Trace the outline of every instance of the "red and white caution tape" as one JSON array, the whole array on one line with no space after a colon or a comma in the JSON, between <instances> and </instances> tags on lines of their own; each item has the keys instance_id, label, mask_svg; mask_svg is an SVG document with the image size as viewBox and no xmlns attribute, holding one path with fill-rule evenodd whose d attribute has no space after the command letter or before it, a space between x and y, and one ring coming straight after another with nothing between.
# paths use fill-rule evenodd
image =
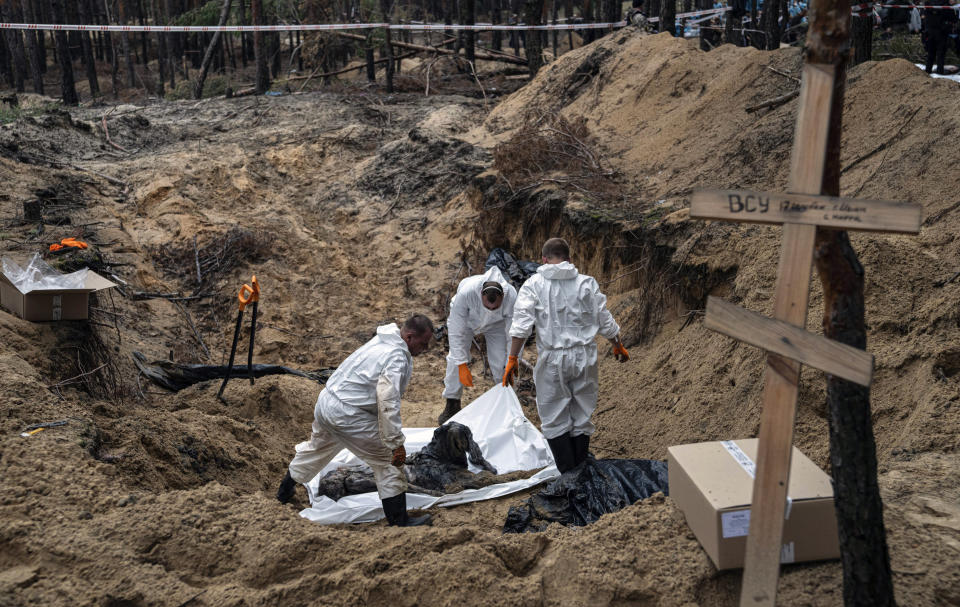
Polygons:
<instances>
[{"instance_id":1,"label":"red and white caution tape","mask_svg":"<svg viewBox=\"0 0 960 607\"><path fill-rule=\"evenodd\" d=\"M428 23L367 23L319 24L245 25L207 26L103 25L0 23L0 30L39 30L62 31L124 32L136 33L143 32L176 33L317 31L379 29L388 29L422 31L459 31L463 30L486 31L545 30L572 30L617 28L627 26L627 21L598 23L563 23L535 25L518 24L514 25L484 23L471 25ZM722 13L729 10L729 6L677 14L676 18L683 18ZM651 17L647 22L658 22L658 17Z\"/></svg>"},{"instance_id":2,"label":"red and white caution tape","mask_svg":"<svg viewBox=\"0 0 960 607\"><path fill-rule=\"evenodd\" d=\"M906 8L929 9L947 9L956 10L960 5L937 5L933 6L909 4L899 5L895 5L875 3L863 3L851 6L851 10L855 12L872 8Z\"/></svg>"},{"instance_id":3,"label":"red and white caution tape","mask_svg":"<svg viewBox=\"0 0 960 607\"><path fill-rule=\"evenodd\" d=\"M322 24L303 24L247 26L230 25L226 26L162 26L116 25L38 24L10 23L0 23L0 30L39 30L62 31L123 32L197 33L216 32L266 32L388 29L424 31L475 30L485 31L496 30L502 31L519 30L562 30L603 29L626 26L625 20L617 22L531 25L507 25L479 24L473 25L451 24L398 24L376 23Z\"/></svg>"},{"instance_id":4,"label":"red and white caution tape","mask_svg":"<svg viewBox=\"0 0 960 607\"><path fill-rule=\"evenodd\" d=\"M678 13L676 16L677 19L705 15L717 15L730 10L730 7L722 7L718 8L708 9L683 13ZM647 20L648 23L655 23L659 22L659 17L649 17Z\"/></svg>"}]
</instances>

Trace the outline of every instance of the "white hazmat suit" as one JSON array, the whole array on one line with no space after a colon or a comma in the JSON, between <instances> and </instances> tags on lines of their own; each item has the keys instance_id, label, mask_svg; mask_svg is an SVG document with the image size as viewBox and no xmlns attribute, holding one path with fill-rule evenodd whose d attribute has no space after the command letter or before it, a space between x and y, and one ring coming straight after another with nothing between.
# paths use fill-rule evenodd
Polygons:
<instances>
[{"instance_id":1,"label":"white hazmat suit","mask_svg":"<svg viewBox=\"0 0 960 607\"><path fill-rule=\"evenodd\" d=\"M401 430L400 403L412 375L412 356L395 323L378 327L376 336L344 360L328 380L316 402L311 440L297 446L297 453L289 467L290 476L299 483L308 483L345 447L373 469L380 499L386 499L406 492L407 483L404 473L391 463L393 450L403 445L405 438Z\"/></svg>"},{"instance_id":2,"label":"white hazmat suit","mask_svg":"<svg viewBox=\"0 0 960 607\"><path fill-rule=\"evenodd\" d=\"M483 274L468 277L460 282L457 292L451 300L447 325L449 348L442 398L461 400L463 388L459 380L458 365L470 362L470 349L473 337L482 333L485 338L488 362L495 381L501 379L504 373L508 348L508 333L511 323L517 292L497 267L492 267ZM503 289L503 300L498 310L490 310L483 306L481 289L485 282L498 282Z\"/></svg>"},{"instance_id":3,"label":"white hazmat suit","mask_svg":"<svg viewBox=\"0 0 960 607\"><path fill-rule=\"evenodd\" d=\"M595 338L597 334L609 339L617 338L620 328L606 307L606 299L594 277L580 274L574 265L569 262L542 265L521 287L515 304L510 336L526 339L535 325L537 333L538 360L534 372L538 411L543 435L549 440L569 432L571 436L592 435L595 429L591 417L596 407L598 391L597 350Z\"/></svg>"}]
</instances>

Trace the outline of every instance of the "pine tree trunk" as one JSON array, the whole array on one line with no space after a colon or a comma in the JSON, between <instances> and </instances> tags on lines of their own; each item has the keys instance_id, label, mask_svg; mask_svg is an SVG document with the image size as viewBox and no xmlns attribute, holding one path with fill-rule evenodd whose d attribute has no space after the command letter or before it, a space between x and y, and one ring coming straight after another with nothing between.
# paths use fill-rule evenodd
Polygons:
<instances>
[{"instance_id":1,"label":"pine tree trunk","mask_svg":"<svg viewBox=\"0 0 960 607\"><path fill-rule=\"evenodd\" d=\"M176 52L175 54L176 41L175 34L161 33L167 53L167 64L169 79L169 86L172 92L176 87ZM170 0L163 0L163 22L165 25L171 23L171 9Z\"/></svg>"},{"instance_id":2,"label":"pine tree trunk","mask_svg":"<svg viewBox=\"0 0 960 607\"><path fill-rule=\"evenodd\" d=\"M0 35L0 75L7 84L12 87L14 84L14 79L10 61L11 57L10 52L7 46L6 36Z\"/></svg>"},{"instance_id":3,"label":"pine tree trunk","mask_svg":"<svg viewBox=\"0 0 960 607\"><path fill-rule=\"evenodd\" d=\"M660 7L660 23L659 32L669 32L671 36L676 36L676 0L661 0Z\"/></svg>"},{"instance_id":4,"label":"pine tree trunk","mask_svg":"<svg viewBox=\"0 0 960 607\"><path fill-rule=\"evenodd\" d=\"M72 56L69 49L68 39L65 31L59 30L54 33L60 70L61 87L64 105L78 105L79 99L76 90L73 69ZM65 0L53 0L53 13L54 23L65 24Z\"/></svg>"},{"instance_id":5,"label":"pine tree trunk","mask_svg":"<svg viewBox=\"0 0 960 607\"><path fill-rule=\"evenodd\" d=\"M458 54L463 47L463 40L464 30L456 30L455 35L456 40L454 46L455 53ZM456 17L456 21L459 25L463 23L462 10L461 12L460 0L452 0L454 3L454 12ZM462 71L458 61L457 66L458 70Z\"/></svg>"},{"instance_id":6,"label":"pine tree trunk","mask_svg":"<svg viewBox=\"0 0 960 607\"><path fill-rule=\"evenodd\" d=\"M851 65L855 65L872 60L872 42L873 20L871 15L854 15L852 18L852 46L854 51Z\"/></svg>"},{"instance_id":7,"label":"pine tree trunk","mask_svg":"<svg viewBox=\"0 0 960 607\"><path fill-rule=\"evenodd\" d=\"M24 92L25 88L24 84L28 74L27 65L27 60L22 36L20 30L3 30L3 32L12 61L12 67L14 86L17 92ZM0 0L0 17L7 22L14 22L17 20L13 17L10 4L12 0Z\"/></svg>"},{"instance_id":8,"label":"pine tree trunk","mask_svg":"<svg viewBox=\"0 0 960 607\"><path fill-rule=\"evenodd\" d=\"M386 63L386 89L387 93L394 93L393 82L394 71L393 50L391 42L391 29L384 29L385 41L384 48L387 60ZM386 24L391 22L390 15L390 0L380 0L380 6L383 20Z\"/></svg>"},{"instance_id":9,"label":"pine tree trunk","mask_svg":"<svg viewBox=\"0 0 960 607\"><path fill-rule=\"evenodd\" d=\"M50 7L50 0L43 2L39 0L32 0L36 2L35 10L37 17L40 22L51 23L53 19ZM41 55L40 65L43 74L47 74L47 62L48 58L46 45L44 39L45 33L41 31L36 32ZM54 34L51 30L50 35L50 40L55 47L55 39Z\"/></svg>"},{"instance_id":10,"label":"pine tree trunk","mask_svg":"<svg viewBox=\"0 0 960 607\"><path fill-rule=\"evenodd\" d=\"M582 21L586 23L592 22L592 0L583 0L583 4L581 10ZM591 29L582 30L582 39L585 44L591 43L595 37L595 30ZM659 0L649 0L651 1L659 3Z\"/></svg>"},{"instance_id":11,"label":"pine tree trunk","mask_svg":"<svg viewBox=\"0 0 960 607\"><path fill-rule=\"evenodd\" d=\"M199 76L194 88L194 99L201 99L205 80L210 66L210 63L221 36L221 32L216 30L206 50L201 64ZM232 0L224 0L222 5L218 23L218 27L223 27L229 15Z\"/></svg>"},{"instance_id":12,"label":"pine tree trunk","mask_svg":"<svg viewBox=\"0 0 960 607\"><path fill-rule=\"evenodd\" d=\"M254 56L256 68L255 87L257 94L264 94L270 88L270 81L267 69L266 56L267 51L264 43L263 32L256 31L253 36L254 48ZM254 25L262 25L263 21L261 11L262 7L261 4L262 0L251 0L251 17Z\"/></svg>"},{"instance_id":13,"label":"pine tree trunk","mask_svg":"<svg viewBox=\"0 0 960 607\"><path fill-rule=\"evenodd\" d=\"M779 48L780 40L780 31L779 16L780 2L777 0L770 0L765 3L762 18L762 29L764 33L765 42L764 47L768 50L774 50Z\"/></svg>"},{"instance_id":14,"label":"pine tree trunk","mask_svg":"<svg viewBox=\"0 0 960 607\"><path fill-rule=\"evenodd\" d=\"M165 87L167 63L167 53L165 35L163 32L156 32L157 46L158 81L157 90L158 96L163 97L165 93ZM162 25L162 18L158 0L151 0L150 10L153 14L153 20L155 25Z\"/></svg>"},{"instance_id":15,"label":"pine tree trunk","mask_svg":"<svg viewBox=\"0 0 960 607\"><path fill-rule=\"evenodd\" d=\"M249 54L249 35L245 32L241 32L241 61L243 68L246 68L248 64ZM246 0L240 0L239 22L241 26L247 24Z\"/></svg>"},{"instance_id":16,"label":"pine tree trunk","mask_svg":"<svg viewBox=\"0 0 960 607\"><path fill-rule=\"evenodd\" d=\"M38 94L44 94L43 70L43 60L40 46L43 40L43 32L26 30L24 33L26 42L26 48L34 91ZM21 0L23 11L21 12L20 8L16 8L16 16L19 21L30 23L38 23L38 17L35 13L35 5L29 0Z\"/></svg>"},{"instance_id":17,"label":"pine tree trunk","mask_svg":"<svg viewBox=\"0 0 960 607\"><path fill-rule=\"evenodd\" d=\"M502 23L501 6L502 0L493 0L490 14L491 18L491 23L495 25ZM498 51L502 51L502 31L498 30L494 30L492 33L492 48Z\"/></svg>"},{"instance_id":18,"label":"pine tree trunk","mask_svg":"<svg viewBox=\"0 0 960 607\"><path fill-rule=\"evenodd\" d=\"M125 31L121 33L121 44L124 57L127 74L127 84L129 88L136 88L136 77L134 61L132 54L128 31ZM122 25L127 25L126 3L130 0L118 0L118 23Z\"/></svg>"},{"instance_id":19,"label":"pine tree trunk","mask_svg":"<svg viewBox=\"0 0 960 607\"><path fill-rule=\"evenodd\" d=\"M620 0L605 0L605 6L604 20L609 23L619 22L621 14L621 4ZM607 31L613 31L612 27Z\"/></svg>"},{"instance_id":20,"label":"pine tree trunk","mask_svg":"<svg viewBox=\"0 0 960 607\"><path fill-rule=\"evenodd\" d=\"M464 47L466 60L472 65L474 70L476 69L475 46L476 32L472 30L466 30L464 33ZM476 9L475 0L464 0L464 24L469 25L474 25L476 21Z\"/></svg>"},{"instance_id":21,"label":"pine tree trunk","mask_svg":"<svg viewBox=\"0 0 960 607\"><path fill-rule=\"evenodd\" d=\"M100 98L100 91L96 68L96 60L94 56L92 44L89 32L80 32L80 37L83 54L85 58L85 65L86 73L92 99ZM80 21L84 24L92 24L92 17L89 5L87 0L78 0L77 4L79 12Z\"/></svg>"},{"instance_id":22,"label":"pine tree trunk","mask_svg":"<svg viewBox=\"0 0 960 607\"><path fill-rule=\"evenodd\" d=\"M541 39L538 31L534 30L528 30L525 37L525 50L530 77L532 79L543 65ZM540 25L545 0L525 0L524 6L523 21L529 25Z\"/></svg>"},{"instance_id":23,"label":"pine tree trunk","mask_svg":"<svg viewBox=\"0 0 960 607\"><path fill-rule=\"evenodd\" d=\"M739 36L735 33L734 26L735 21L740 19L740 17L733 17L728 11L725 15L724 24L724 42L732 44L739 45Z\"/></svg>"},{"instance_id":24,"label":"pine tree trunk","mask_svg":"<svg viewBox=\"0 0 960 607\"><path fill-rule=\"evenodd\" d=\"M510 14L507 20L508 25L517 25L521 19L518 16L520 4L519 5L520 0L508 0L509 3L508 8ZM520 40L520 33L516 30L510 30L510 45L514 50L515 56L519 56Z\"/></svg>"},{"instance_id":25,"label":"pine tree trunk","mask_svg":"<svg viewBox=\"0 0 960 607\"><path fill-rule=\"evenodd\" d=\"M872 429L869 388L827 375L827 385L831 462L843 573L844 601L846 605L886 607L895 604L877 475L876 449ZM824 293L824 332L827 337L864 350L866 341L864 294L864 271L845 231L818 228L814 257ZM821 0L811 5L809 34L807 38L807 62L836 65L837 70L827 148L828 154L822 188L822 194L838 196L840 192L840 150L843 102L849 53L850 7L849 0Z\"/></svg>"},{"instance_id":26,"label":"pine tree trunk","mask_svg":"<svg viewBox=\"0 0 960 607\"><path fill-rule=\"evenodd\" d=\"M369 82L376 82L376 74L374 53L373 30L368 30L365 45L366 77Z\"/></svg>"},{"instance_id":27,"label":"pine tree trunk","mask_svg":"<svg viewBox=\"0 0 960 607\"><path fill-rule=\"evenodd\" d=\"M303 58L303 50L302 35L299 29L296 34L296 43L299 50L297 54L297 69L300 74L304 71Z\"/></svg>"},{"instance_id":28,"label":"pine tree trunk","mask_svg":"<svg viewBox=\"0 0 960 607\"><path fill-rule=\"evenodd\" d=\"M142 58L142 64L146 66L149 64L149 54L148 37L146 32L140 32L139 36L140 38ZM136 0L137 18L138 23L142 26L146 25L143 7L142 0Z\"/></svg>"}]
</instances>

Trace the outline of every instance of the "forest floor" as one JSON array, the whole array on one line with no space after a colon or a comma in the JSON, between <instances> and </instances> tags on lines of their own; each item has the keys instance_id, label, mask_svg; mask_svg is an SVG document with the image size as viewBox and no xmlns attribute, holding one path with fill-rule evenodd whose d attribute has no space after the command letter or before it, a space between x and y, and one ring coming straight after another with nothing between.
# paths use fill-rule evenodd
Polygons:
<instances>
[{"instance_id":1,"label":"forest floor","mask_svg":"<svg viewBox=\"0 0 960 607\"><path fill-rule=\"evenodd\" d=\"M65 110L45 107L0 129L0 253L21 260L68 235L94 243L124 289L96 296L90 322L31 323L0 313L0 605L549 605L734 605L741 573L716 571L670 498L656 495L584 528L551 527L541 534L502 535L506 511L524 495L435 510L433 528L396 529L384 523L324 526L300 518L304 492L293 505L279 506L273 495L296 443L307 437L319 384L290 376L231 382L221 403L213 381L170 394L139 379L131 354L140 350L148 359L220 364L230 350L237 288L255 272L263 288L255 360L310 370L334 366L371 336L376 326L421 311L440 321L458 279L476 272L490 246L504 245L529 258L549 232L570 238L575 262L602 282L633 357L619 366L601 344L601 391L592 446L597 456L662 458L673 444L756 436L759 418L762 354L702 327L702 303L708 292L769 313L775 277L779 229L690 221L685 207L695 186L784 189L797 101L749 115L743 107L789 92L798 84L768 67L799 77L798 50L763 51L726 47L704 54L688 41L624 31L567 54L499 105L482 98L365 91L239 98ZM856 235L852 239L867 273L868 347L877 359L872 398L887 530L897 601L904 605L960 604L960 416L960 240L956 174L960 109L956 83L931 79L902 59L861 65L850 72L844 111L843 195L913 201L925 209L920 236ZM598 191L578 189L552 171L532 178L526 189L504 181L494 151L528 121L530 109L584 121L592 147L615 176ZM830 562L785 566L779 592L784 605L839 605L842 601L840 564ZM405 426L432 426L440 410L445 351L438 344L418 359L402 412ZM808 369L803 373L795 443L821 467L829 468L823 374ZM200 252L220 252L220 266L197 278L193 243ZM204 295L184 302L132 299L134 291ZM823 303L818 281L813 279L809 329L817 332ZM45 224L23 222L22 204L42 200ZM69 423L22 438L27 425L63 419ZM469 401L493 384L487 377L464 396ZM525 413L539 423L526 393Z\"/></svg>"}]
</instances>

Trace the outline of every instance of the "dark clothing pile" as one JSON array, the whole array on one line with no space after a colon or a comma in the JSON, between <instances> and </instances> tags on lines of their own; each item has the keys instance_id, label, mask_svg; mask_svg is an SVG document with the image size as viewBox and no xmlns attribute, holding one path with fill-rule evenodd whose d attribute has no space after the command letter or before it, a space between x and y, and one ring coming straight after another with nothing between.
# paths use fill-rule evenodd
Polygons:
<instances>
[{"instance_id":1,"label":"dark clothing pile","mask_svg":"<svg viewBox=\"0 0 960 607\"><path fill-rule=\"evenodd\" d=\"M467 426L454 422L449 422L435 430L431 441L418 452L407 458L404 466L411 492L438 495L457 492L466 489L479 488L490 484L497 471L483 456L479 446L473 439L471 430ZM319 480L318 494L337 500L345 496L371 492L378 490L371 470L365 467L342 467L327 474ZM470 472L467 461L483 470L477 474Z\"/></svg>"}]
</instances>

